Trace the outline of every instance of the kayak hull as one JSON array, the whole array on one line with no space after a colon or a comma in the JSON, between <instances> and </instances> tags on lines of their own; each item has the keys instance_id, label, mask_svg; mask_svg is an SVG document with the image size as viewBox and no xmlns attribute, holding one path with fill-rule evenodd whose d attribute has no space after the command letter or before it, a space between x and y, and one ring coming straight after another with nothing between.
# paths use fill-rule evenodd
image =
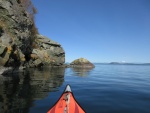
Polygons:
<instances>
[{"instance_id":1,"label":"kayak hull","mask_svg":"<svg viewBox=\"0 0 150 113\"><path fill-rule=\"evenodd\" d=\"M70 86L67 85L66 89L63 94L62 94L60 98L56 103L47 113L85 113L85 112L77 102L74 97L72 91L71 93L71 89ZM67 89L69 86L69 92Z\"/></svg>"}]
</instances>

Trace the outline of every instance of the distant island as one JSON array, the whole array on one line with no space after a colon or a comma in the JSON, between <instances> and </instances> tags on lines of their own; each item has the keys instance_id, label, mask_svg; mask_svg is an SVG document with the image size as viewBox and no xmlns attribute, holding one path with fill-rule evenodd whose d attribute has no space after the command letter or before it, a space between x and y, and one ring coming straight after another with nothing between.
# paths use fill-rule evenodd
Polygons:
<instances>
[{"instance_id":1,"label":"distant island","mask_svg":"<svg viewBox=\"0 0 150 113\"><path fill-rule=\"evenodd\" d=\"M150 65L150 63L134 63L122 62L111 62L108 64L112 64L116 65L114 64L123 65Z\"/></svg>"}]
</instances>

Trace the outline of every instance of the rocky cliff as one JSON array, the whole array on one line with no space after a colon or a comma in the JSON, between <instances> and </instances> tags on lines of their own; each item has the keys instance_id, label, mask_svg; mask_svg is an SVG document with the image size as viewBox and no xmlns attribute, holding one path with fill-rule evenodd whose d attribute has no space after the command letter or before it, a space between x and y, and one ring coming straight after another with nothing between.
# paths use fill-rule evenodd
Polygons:
<instances>
[{"instance_id":1,"label":"rocky cliff","mask_svg":"<svg viewBox=\"0 0 150 113\"><path fill-rule=\"evenodd\" d=\"M44 65L55 65L59 66L63 64L65 61L65 53L61 45L56 42L51 40L45 36L39 35L34 23L33 14L35 9L34 8L30 0L0 0L0 66L5 67L18 67L22 66L29 67L36 67Z\"/></svg>"}]
</instances>

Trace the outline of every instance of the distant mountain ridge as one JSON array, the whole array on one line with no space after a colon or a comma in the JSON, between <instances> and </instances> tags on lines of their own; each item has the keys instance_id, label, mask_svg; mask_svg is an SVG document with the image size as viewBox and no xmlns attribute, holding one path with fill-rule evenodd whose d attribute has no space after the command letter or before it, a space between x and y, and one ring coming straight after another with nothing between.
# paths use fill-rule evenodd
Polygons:
<instances>
[{"instance_id":1,"label":"distant mountain ridge","mask_svg":"<svg viewBox=\"0 0 150 113\"><path fill-rule=\"evenodd\" d=\"M131 62L127 63L129 62L124 63L118 62L108 62L110 63L106 62L93 62L93 64L102 64L106 65L104 64L109 65L150 65L150 63L129 63Z\"/></svg>"},{"instance_id":2,"label":"distant mountain ridge","mask_svg":"<svg viewBox=\"0 0 150 113\"><path fill-rule=\"evenodd\" d=\"M122 62L111 62L108 64L114 64L127 65L150 65L150 63L134 63Z\"/></svg>"}]
</instances>

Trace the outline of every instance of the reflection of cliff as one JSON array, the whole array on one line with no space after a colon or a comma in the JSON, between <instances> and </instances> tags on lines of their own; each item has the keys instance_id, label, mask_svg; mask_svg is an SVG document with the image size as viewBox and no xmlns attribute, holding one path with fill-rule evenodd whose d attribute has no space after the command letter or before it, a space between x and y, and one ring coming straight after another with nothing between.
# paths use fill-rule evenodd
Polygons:
<instances>
[{"instance_id":1,"label":"reflection of cliff","mask_svg":"<svg viewBox=\"0 0 150 113\"><path fill-rule=\"evenodd\" d=\"M12 78L8 77L10 78L1 77L1 81L3 82L0 86L0 113L14 113L14 112L18 113L19 111L23 111L27 113L28 111L28 107L30 104L29 100L28 99L31 93L30 92L30 86L29 82L26 82L29 80L28 76L25 77L23 81L24 82L21 82L19 76L17 75ZM25 92L25 89L29 89L27 90Z\"/></svg>"},{"instance_id":2,"label":"reflection of cliff","mask_svg":"<svg viewBox=\"0 0 150 113\"><path fill-rule=\"evenodd\" d=\"M29 109L32 105L33 100L35 100L43 98L47 96L49 92L53 91L57 89L57 87L61 86L64 80L64 73L65 69L63 68L53 68L49 69L34 69L26 71L23 75L15 75L12 77L4 77L0 76L0 113L28 113L29 111Z\"/></svg>"},{"instance_id":3,"label":"reflection of cliff","mask_svg":"<svg viewBox=\"0 0 150 113\"><path fill-rule=\"evenodd\" d=\"M29 73L31 73L30 77L31 81L30 79L30 84L32 88L34 91L34 99L36 99L34 100L43 98L48 95L48 91L49 92L57 89L55 88L61 86L64 80L64 75L65 69L63 68L45 68L43 69L30 69Z\"/></svg>"},{"instance_id":4,"label":"reflection of cliff","mask_svg":"<svg viewBox=\"0 0 150 113\"><path fill-rule=\"evenodd\" d=\"M83 68L73 67L75 68L70 68L79 76L87 76L88 74L93 68Z\"/></svg>"}]
</instances>

